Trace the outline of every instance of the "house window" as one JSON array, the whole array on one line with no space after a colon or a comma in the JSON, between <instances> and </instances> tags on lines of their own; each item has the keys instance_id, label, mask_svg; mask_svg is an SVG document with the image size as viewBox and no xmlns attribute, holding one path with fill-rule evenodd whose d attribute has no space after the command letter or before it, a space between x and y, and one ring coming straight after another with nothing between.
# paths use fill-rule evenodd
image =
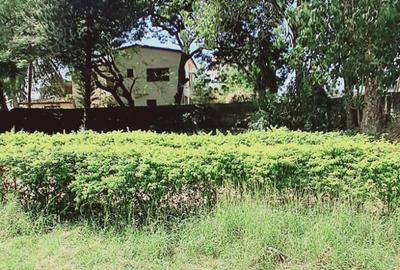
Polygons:
<instances>
[{"instance_id":1,"label":"house window","mask_svg":"<svg viewBox=\"0 0 400 270\"><path fill-rule=\"evenodd\" d=\"M127 69L127 78L133 78L134 77L134 73L133 69Z\"/></svg>"},{"instance_id":2,"label":"house window","mask_svg":"<svg viewBox=\"0 0 400 270\"><path fill-rule=\"evenodd\" d=\"M147 80L148 82L165 81L169 81L170 79L170 72L169 68L150 68L152 69L147 69Z\"/></svg>"},{"instance_id":3,"label":"house window","mask_svg":"<svg viewBox=\"0 0 400 270\"><path fill-rule=\"evenodd\" d=\"M157 101L155 100L147 100L147 106L152 107L157 106Z\"/></svg>"}]
</instances>

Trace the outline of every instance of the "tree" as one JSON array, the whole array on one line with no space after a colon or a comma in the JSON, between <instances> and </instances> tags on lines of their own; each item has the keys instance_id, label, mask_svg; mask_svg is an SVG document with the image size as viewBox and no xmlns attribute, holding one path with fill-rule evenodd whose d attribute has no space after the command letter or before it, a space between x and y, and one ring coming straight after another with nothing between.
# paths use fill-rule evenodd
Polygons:
<instances>
[{"instance_id":1,"label":"tree","mask_svg":"<svg viewBox=\"0 0 400 270\"><path fill-rule=\"evenodd\" d=\"M127 102L129 107L134 107L135 105L134 100L132 96L133 90L137 80L137 78L134 78L129 88L126 86L124 76L115 61L114 54L110 52L108 55L104 55L98 58L94 67L94 80L97 87L111 94L117 102L120 107L126 107L126 103L122 100L121 95Z\"/></svg>"},{"instance_id":2,"label":"tree","mask_svg":"<svg viewBox=\"0 0 400 270\"><path fill-rule=\"evenodd\" d=\"M47 0L50 6L46 20L47 32L59 59L65 64L73 68L80 78L83 84L84 100L84 126L87 127L87 113L91 106L91 96L94 89L93 72L97 59L109 54L109 48L119 48L128 38L131 31L149 9L150 7L150 1L144 0L105 0L101 1L93 0Z\"/></svg>"},{"instance_id":3,"label":"tree","mask_svg":"<svg viewBox=\"0 0 400 270\"><path fill-rule=\"evenodd\" d=\"M286 37L283 34L283 27L285 19L275 5L275 1L259 0L231 1L229 0L218 0L214 1L208 1L203 17L200 23L201 32L204 37L208 47L215 49L215 58L218 62L222 62L228 64L236 64L254 83L254 89L260 99L267 91L276 94L286 75L285 68L285 61L284 56L288 49Z\"/></svg>"},{"instance_id":4,"label":"tree","mask_svg":"<svg viewBox=\"0 0 400 270\"><path fill-rule=\"evenodd\" d=\"M48 76L44 76L44 72L53 74L58 72L58 67L54 65L47 65L53 62L51 51L49 50L44 29L41 23L41 16L45 6L43 2L38 0L17 0L13 1L5 0L0 3L0 20L5 27L1 28L0 55L0 73L2 89L1 91L7 95L1 97L3 108L6 104L6 96L15 103L21 99L28 98L28 107L30 107L34 81L39 81L44 85L48 83Z\"/></svg>"},{"instance_id":5,"label":"tree","mask_svg":"<svg viewBox=\"0 0 400 270\"><path fill-rule=\"evenodd\" d=\"M204 49L202 39L199 35L197 29L197 23L202 13L202 6L204 1L198 0L166 0L164 1L160 1L156 6L151 17L152 26L159 28L157 35L164 42L166 38L162 31L166 32L180 48L182 52L178 70L178 79L177 92L175 96L175 104L181 104L185 84L190 80L186 75L185 67L189 60L198 57Z\"/></svg>"},{"instance_id":6,"label":"tree","mask_svg":"<svg viewBox=\"0 0 400 270\"><path fill-rule=\"evenodd\" d=\"M38 16L42 6L41 1L31 0L5 0L0 3L0 22L2 26L0 29L0 92L1 106L2 110L8 110L6 102L6 96L13 99L20 95L23 88L22 83L29 67L29 71L32 71L32 62L40 56L45 55L46 48L44 41L43 29L38 22ZM29 76L28 89L32 90L32 76ZM32 75L33 71L28 74Z\"/></svg>"},{"instance_id":7,"label":"tree","mask_svg":"<svg viewBox=\"0 0 400 270\"><path fill-rule=\"evenodd\" d=\"M316 0L312 1L304 1L300 14L302 23L300 43L297 48L307 57L305 64L309 66L312 74L320 80L335 81L339 78L344 79L345 88L344 92L348 122L348 127L352 126L350 115L351 103L355 89L364 93L364 111L361 126L362 131L369 134L378 134L382 127L382 107L381 96L382 90L394 84L396 79L400 74L399 64L400 50L400 11L400 2L396 0L386 0L344 1L334 0L327 3L323 0Z\"/></svg>"}]
</instances>

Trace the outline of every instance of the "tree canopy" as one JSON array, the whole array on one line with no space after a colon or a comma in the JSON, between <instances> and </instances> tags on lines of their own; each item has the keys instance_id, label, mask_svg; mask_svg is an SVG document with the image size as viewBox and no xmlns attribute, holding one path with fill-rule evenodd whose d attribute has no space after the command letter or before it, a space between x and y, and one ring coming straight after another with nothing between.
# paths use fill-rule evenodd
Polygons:
<instances>
[{"instance_id":1,"label":"tree canopy","mask_svg":"<svg viewBox=\"0 0 400 270\"><path fill-rule=\"evenodd\" d=\"M96 86L111 93L120 106L134 106L132 94L114 60L114 55L123 44L141 39L146 28L161 40L172 40L182 51L179 67L176 103L180 104L184 87L188 80L185 67L191 58L207 55L210 66L227 66L235 69L246 83L246 88L252 88L258 100L278 100L284 104L288 114L300 129L319 114L325 114L320 96L328 96L330 89L337 89L338 80L344 82L344 104L347 114L347 128L356 126L350 113L355 109L363 110L361 126L364 132L375 134L381 130L383 119L382 92L395 84L400 72L400 0L245 0L241 1L227 0L84 0L2 0L0 4L0 34L0 107L7 110L7 102L22 94L23 85L27 80L31 83L33 65L41 66L38 70L50 68L49 81L59 79L60 75L55 64L61 64L72 69L83 90L85 113L90 107L92 93ZM101 85L100 79L112 82L112 87Z\"/></svg>"}]
</instances>

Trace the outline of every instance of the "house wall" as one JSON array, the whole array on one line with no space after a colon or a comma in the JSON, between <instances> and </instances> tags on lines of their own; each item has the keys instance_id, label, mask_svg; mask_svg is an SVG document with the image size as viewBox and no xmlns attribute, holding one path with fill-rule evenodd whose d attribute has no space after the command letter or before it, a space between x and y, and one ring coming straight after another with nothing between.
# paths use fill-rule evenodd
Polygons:
<instances>
[{"instance_id":1,"label":"house wall","mask_svg":"<svg viewBox=\"0 0 400 270\"><path fill-rule=\"evenodd\" d=\"M162 49L142 47L131 47L121 50L115 57L115 62L125 78L124 83L129 90L135 78L136 80L132 95L134 98L135 106L147 106L148 100L156 100L157 105L173 105L175 102L175 96L177 91L178 79L178 72L181 53L178 51ZM169 68L170 81L147 82L147 68ZM186 65L186 74L192 80L186 85L182 101L191 100L193 95L192 86L192 82L193 76L189 76L196 71L196 66L193 61L189 61ZM100 89L96 89L92 99L92 107L106 107L104 100L113 101L112 95ZM74 94L77 101L78 107L82 107L79 101L78 94L78 86L74 83ZM128 69L133 69L134 75L133 79L127 77L127 73Z\"/></svg>"},{"instance_id":2,"label":"house wall","mask_svg":"<svg viewBox=\"0 0 400 270\"><path fill-rule=\"evenodd\" d=\"M192 104L192 100L194 95L194 90L193 86L194 76L197 70L197 65L196 67L195 63L191 60L187 62L185 67L186 71L186 77L189 78L189 82L185 85L182 100L182 104L189 105L187 104Z\"/></svg>"},{"instance_id":3,"label":"house wall","mask_svg":"<svg viewBox=\"0 0 400 270\"><path fill-rule=\"evenodd\" d=\"M120 70L126 75L127 71L129 68L133 69L134 75L137 80L134 87L134 97L136 106L147 106L147 100L156 100L158 105L170 105L174 104L174 95L175 97L178 81L178 70L180 57L180 53L170 51L137 47L132 47L127 49L122 50L120 54L116 58L116 62ZM147 68L169 68L170 74L170 81L147 82ZM133 79L125 78L125 84L129 90L131 84L132 86Z\"/></svg>"}]
</instances>

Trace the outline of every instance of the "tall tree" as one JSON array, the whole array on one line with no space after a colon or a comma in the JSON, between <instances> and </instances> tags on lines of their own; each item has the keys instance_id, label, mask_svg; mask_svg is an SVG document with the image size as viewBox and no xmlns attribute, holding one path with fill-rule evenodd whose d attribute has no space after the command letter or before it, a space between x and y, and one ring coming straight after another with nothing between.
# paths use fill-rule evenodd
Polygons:
<instances>
[{"instance_id":1,"label":"tall tree","mask_svg":"<svg viewBox=\"0 0 400 270\"><path fill-rule=\"evenodd\" d=\"M189 81L185 68L189 60L200 56L203 50L204 43L197 30L197 23L202 13L202 8L205 1L199 0L164 0L158 2L151 17L152 27L158 28L157 36L163 41L169 38L162 32L166 32L175 44L179 46L182 52L179 65L178 74L178 79L177 92L175 96L175 104L181 104L185 84Z\"/></svg>"},{"instance_id":2,"label":"tall tree","mask_svg":"<svg viewBox=\"0 0 400 270\"><path fill-rule=\"evenodd\" d=\"M28 74L28 70L32 71L31 67L34 60L44 55L46 51L45 41L43 29L39 23L38 16L42 7L42 2L35 0L5 0L0 2L0 23L2 26L0 29L0 90L1 106L3 110L7 110L6 105L6 94L10 98L15 99L20 93L23 88L22 83ZM32 89L32 76L30 82L27 88Z\"/></svg>"},{"instance_id":3,"label":"tall tree","mask_svg":"<svg viewBox=\"0 0 400 270\"><path fill-rule=\"evenodd\" d=\"M307 58L306 62L313 74L318 74L319 79L336 81L339 77L344 80L346 109L348 113L348 127L352 126L349 114L351 102L354 94L354 89L364 92L364 111L361 127L364 132L371 134L378 134L382 127L382 90L394 84L400 73L399 65L400 49L400 1L396 0L344 0L334 0L327 3L323 0L315 0L311 1L304 1L301 11L302 25L300 42L298 48Z\"/></svg>"},{"instance_id":4,"label":"tall tree","mask_svg":"<svg viewBox=\"0 0 400 270\"><path fill-rule=\"evenodd\" d=\"M91 106L91 96L94 89L93 71L98 57L109 54L109 47L118 48L127 40L131 31L149 9L151 1L145 0L104 0L100 1L94 0L47 0L50 7L47 13L47 31L54 48L62 62L73 68L80 78L82 82L84 97L84 109L85 113L84 126L87 127L87 113Z\"/></svg>"}]
</instances>

